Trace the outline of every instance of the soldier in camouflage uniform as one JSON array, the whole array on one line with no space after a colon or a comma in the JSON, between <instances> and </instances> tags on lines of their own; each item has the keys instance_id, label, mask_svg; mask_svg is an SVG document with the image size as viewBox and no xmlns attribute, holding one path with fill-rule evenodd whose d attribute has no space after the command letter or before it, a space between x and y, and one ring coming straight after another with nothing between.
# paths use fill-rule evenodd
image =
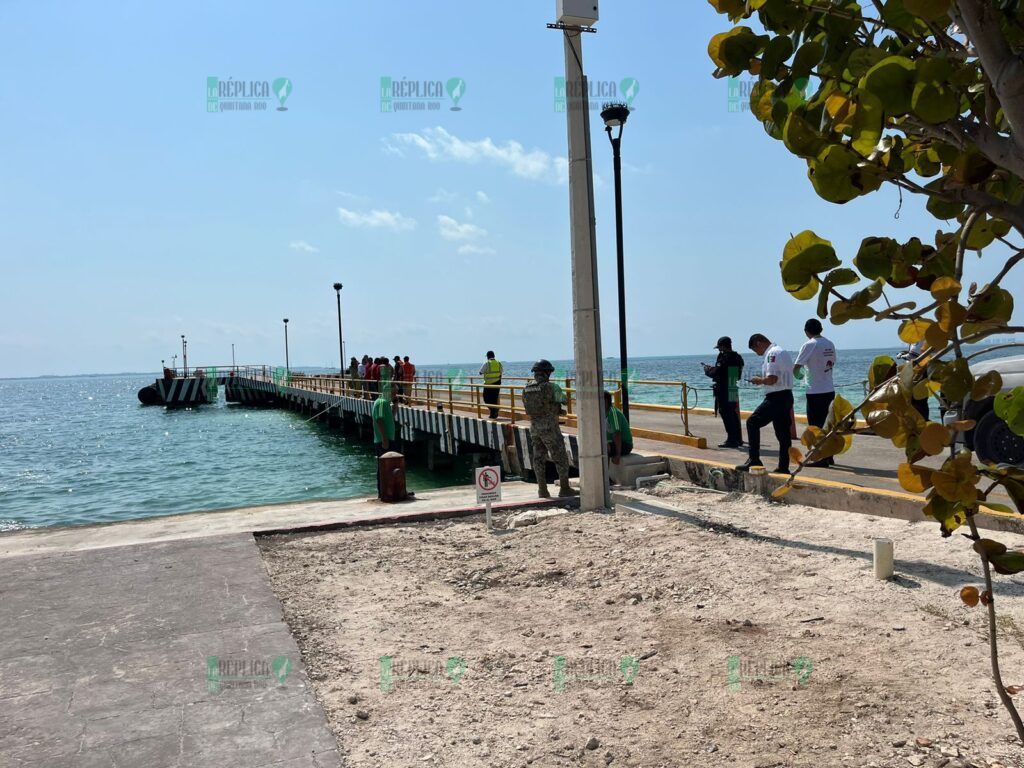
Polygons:
<instances>
[{"instance_id":1,"label":"soldier in camouflage uniform","mask_svg":"<svg viewBox=\"0 0 1024 768\"><path fill-rule=\"evenodd\" d=\"M522 396L525 410L531 421L532 463L537 478L539 498L549 498L550 494L547 488L546 463L549 457L556 467L560 483L559 497L575 496L578 492L569 486L569 461L565 447L564 439L557 421L566 398L561 388L549 380L554 368L548 360L539 360L532 368L535 380L525 387Z\"/></svg>"}]
</instances>

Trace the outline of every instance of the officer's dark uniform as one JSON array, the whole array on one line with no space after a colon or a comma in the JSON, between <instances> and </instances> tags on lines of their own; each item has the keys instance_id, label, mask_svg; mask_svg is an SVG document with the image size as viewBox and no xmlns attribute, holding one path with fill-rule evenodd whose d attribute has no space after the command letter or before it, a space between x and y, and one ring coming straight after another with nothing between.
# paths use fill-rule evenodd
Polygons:
<instances>
[{"instance_id":1,"label":"officer's dark uniform","mask_svg":"<svg viewBox=\"0 0 1024 768\"><path fill-rule=\"evenodd\" d=\"M726 442L719 447L740 447L743 443L739 404L738 382L741 378L744 362L741 356L732 349L732 343L730 337L721 337L716 344L719 353L714 366L705 366L705 374L713 380L713 387L715 411L721 418L727 435Z\"/></svg>"}]
</instances>

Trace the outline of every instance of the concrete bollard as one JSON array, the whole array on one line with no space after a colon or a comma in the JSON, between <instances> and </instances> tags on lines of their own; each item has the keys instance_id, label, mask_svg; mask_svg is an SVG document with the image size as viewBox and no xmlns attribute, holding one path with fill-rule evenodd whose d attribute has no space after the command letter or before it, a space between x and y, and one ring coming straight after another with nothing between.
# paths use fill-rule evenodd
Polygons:
<instances>
[{"instance_id":1,"label":"concrete bollard","mask_svg":"<svg viewBox=\"0 0 1024 768\"><path fill-rule=\"evenodd\" d=\"M876 579L886 580L891 579L894 575L894 545L892 539L884 539L876 538L874 541L874 574Z\"/></svg>"}]
</instances>

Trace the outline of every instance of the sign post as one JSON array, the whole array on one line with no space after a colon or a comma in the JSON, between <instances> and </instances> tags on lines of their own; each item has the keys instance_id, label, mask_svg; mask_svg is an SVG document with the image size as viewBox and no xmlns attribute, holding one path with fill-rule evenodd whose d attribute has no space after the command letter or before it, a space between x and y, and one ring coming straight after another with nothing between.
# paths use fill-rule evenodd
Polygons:
<instances>
[{"instance_id":1,"label":"sign post","mask_svg":"<svg viewBox=\"0 0 1024 768\"><path fill-rule=\"evenodd\" d=\"M485 504L485 511L486 527L488 531L492 530L491 506L493 501L500 501L502 497L501 488L501 467L481 467L476 469L475 474L476 499L478 504Z\"/></svg>"}]
</instances>

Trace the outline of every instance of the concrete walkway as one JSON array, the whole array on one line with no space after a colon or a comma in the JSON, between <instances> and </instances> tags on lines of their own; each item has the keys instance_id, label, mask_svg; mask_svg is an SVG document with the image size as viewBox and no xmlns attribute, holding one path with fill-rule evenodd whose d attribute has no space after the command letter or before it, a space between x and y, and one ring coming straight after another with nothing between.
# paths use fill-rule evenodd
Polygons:
<instances>
[{"instance_id":1,"label":"concrete walkway","mask_svg":"<svg viewBox=\"0 0 1024 768\"><path fill-rule=\"evenodd\" d=\"M415 501L389 506L372 499L312 502L172 516L95 526L75 526L0 534L0 765L4 768L263 768L335 768L343 764L273 590L251 531L334 527L363 522L399 521L478 512L473 489L466 487L425 492ZM538 503L535 485L506 482L500 509Z\"/></svg>"},{"instance_id":2,"label":"concrete walkway","mask_svg":"<svg viewBox=\"0 0 1024 768\"><path fill-rule=\"evenodd\" d=\"M185 768L189 766L331 768L341 765L333 735L316 700L251 534L237 534L208 538L0 559L0 764L6 767L75 768ZM223 679L230 675L252 679Z\"/></svg>"}]
</instances>

